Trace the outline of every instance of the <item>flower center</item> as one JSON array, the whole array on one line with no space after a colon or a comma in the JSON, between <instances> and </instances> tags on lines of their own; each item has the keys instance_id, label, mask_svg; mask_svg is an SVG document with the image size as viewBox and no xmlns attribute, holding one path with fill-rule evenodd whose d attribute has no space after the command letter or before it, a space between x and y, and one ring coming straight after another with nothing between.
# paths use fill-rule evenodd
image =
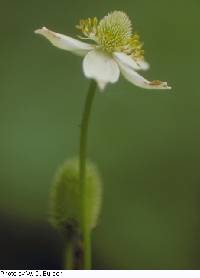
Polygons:
<instances>
[{"instance_id":1,"label":"flower center","mask_svg":"<svg viewBox=\"0 0 200 278\"><path fill-rule=\"evenodd\" d=\"M101 48L109 53L112 53L116 51L123 52L127 54L132 56L137 59L142 59L144 52L142 49L142 45L139 38L138 34L132 34L132 25L130 20L128 16L123 12L119 11L115 11L110 13L98 22L98 18L89 18L81 21L77 28L80 29L85 36L85 39L90 39L95 41Z\"/></svg>"},{"instance_id":2,"label":"flower center","mask_svg":"<svg viewBox=\"0 0 200 278\"><path fill-rule=\"evenodd\" d=\"M109 14L102 19L99 23L97 30L97 41L103 48L109 52L112 52L123 46L126 42L131 37L132 33L132 27L131 22L127 15L125 13L118 11L116 11Z\"/></svg>"}]
</instances>

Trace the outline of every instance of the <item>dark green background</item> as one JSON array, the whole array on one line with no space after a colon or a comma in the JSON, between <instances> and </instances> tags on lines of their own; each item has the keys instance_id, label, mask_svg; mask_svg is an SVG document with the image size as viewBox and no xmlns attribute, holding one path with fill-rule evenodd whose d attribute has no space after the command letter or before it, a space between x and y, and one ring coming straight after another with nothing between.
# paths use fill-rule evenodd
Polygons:
<instances>
[{"instance_id":1,"label":"dark green background","mask_svg":"<svg viewBox=\"0 0 200 278\"><path fill-rule=\"evenodd\" d=\"M0 245L0 266L4 268L61 268L62 242L47 222L48 208L48 196L55 171L62 161L78 154L79 124L89 82L83 77L80 58L55 48L46 41L32 32L36 29L45 26L55 31L73 36L77 34L75 27L81 17L96 16L100 18L110 11L119 9L127 12L145 44L146 58L151 63L151 70L144 75L148 78L166 80L173 87L173 91L153 91L143 90L134 86L122 79L116 85L108 86L105 93L96 95L90 128L89 155L98 165L104 181L104 201L100 222L93 235L94 269L198 269L200 261L200 211L199 196L200 174L200 134L199 51L200 47L199 28L200 1L196 0L122 0L80 1L54 0L14 1L0 0L0 164Z\"/></svg>"}]
</instances>

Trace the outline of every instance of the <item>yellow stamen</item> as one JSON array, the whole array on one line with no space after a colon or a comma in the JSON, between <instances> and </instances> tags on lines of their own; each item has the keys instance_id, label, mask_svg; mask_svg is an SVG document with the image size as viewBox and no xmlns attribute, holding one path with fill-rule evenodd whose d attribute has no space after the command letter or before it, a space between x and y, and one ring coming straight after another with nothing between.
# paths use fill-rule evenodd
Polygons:
<instances>
[{"instance_id":1,"label":"yellow stamen","mask_svg":"<svg viewBox=\"0 0 200 278\"><path fill-rule=\"evenodd\" d=\"M76 26L76 28L77 28L87 37L91 39L94 39L97 33L97 30L98 20L95 16L94 18L90 18L82 20L81 19L79 25Z\"/></svg>"}]
</instances>

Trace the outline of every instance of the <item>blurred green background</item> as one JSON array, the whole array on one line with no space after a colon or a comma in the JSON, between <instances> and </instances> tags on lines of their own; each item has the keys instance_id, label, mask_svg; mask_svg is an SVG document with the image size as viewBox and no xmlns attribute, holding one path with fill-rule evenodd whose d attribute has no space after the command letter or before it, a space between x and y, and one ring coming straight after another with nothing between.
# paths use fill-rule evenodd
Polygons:
<instances>
[{"instance_id":1,"label":"blurred green background","mask_svg":"<svg viewBox=\"0 0 200 278\"><path fill-rule=\"evenodd\" d=\"M146 58L151 63L151 70L144 75L148 78L166 80L173 87L172 91L153 91L143 90L132 85L121 78L120 82L107 88L105 93L96 95L90 128L89 145L89 155L98 165L104 181L104 201L100 222L93 234L94 269L198 269L200 265L200 209L199 196L200 174L200 97L198 85L199 77L199 21L200 1L196 0L151 0L123 0L80 1L54 0L14 1L0 0L0 30L1 34L0 53L0 219L0 264L1 268L62 268L61 261L63 248L61 239L48 223L48 196L56 168L67 158L74 156L78 153L79 127L83 105L89 83L82 74L81 59L69 53L54 48L49 42L33 33L35 29L44 26L61 33L75 36L77 32L75 26L81 18L92 16L102 17L111 10L122 10L128 13L145 44Z\"/></svg>"}]
</instances>

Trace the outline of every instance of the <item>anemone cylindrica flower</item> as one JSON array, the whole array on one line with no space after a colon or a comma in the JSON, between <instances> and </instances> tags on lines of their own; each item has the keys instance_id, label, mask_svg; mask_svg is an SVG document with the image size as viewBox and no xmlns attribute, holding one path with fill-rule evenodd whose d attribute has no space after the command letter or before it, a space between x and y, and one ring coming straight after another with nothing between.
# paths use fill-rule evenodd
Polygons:
<instances>
[{"instance_id":1,"label":"anemone cylindrica flower","mask_svg":"<svg viewBox=\"0 0 200 278\"><path fill-rule=\"evenodd\" d=\"M82 40L75 39L68 36L51 31L44 27L35 31L35 33L40 34L47 38L54 46L71 52L77 55L84 57L83 62L83 71L85 76L90 79L94 79L97 83L100 89L103 90L108 83L114 83L118 81L120 73L130 82L137 86L148 89L171 89L166 82L158 81L160 80L149 81L142 77L137 71L149 69L149 65L144 58L144 52L142 48L142 44L138 35L133 32L131 21L125 13L120 11L113 11L99 21L96 17L81 20L77 28L81 31L83 35L78 37ZM90 42L85 43L86 39Z\"/></svg>"}]
</instances>

